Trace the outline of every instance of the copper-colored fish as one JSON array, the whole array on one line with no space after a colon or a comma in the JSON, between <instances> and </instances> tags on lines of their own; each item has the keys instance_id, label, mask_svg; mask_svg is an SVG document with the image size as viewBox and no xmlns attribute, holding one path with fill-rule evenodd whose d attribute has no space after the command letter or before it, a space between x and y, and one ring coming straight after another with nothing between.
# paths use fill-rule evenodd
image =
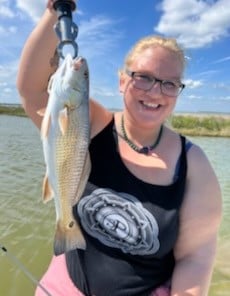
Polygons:
<instances>
[{"instance_id":1,"label":"copper-colored fish","mask_svg":"<svg viewBox=\"0 0 230 296\"><path fill-rule=\"evenodd\" d=\"M90 159L88 149L90 136L89 119L89 77L88 68L86 60L80 57L73 61L71 56L67 56L50 81L48 89L49 95L49 99L42 123L41 133L43 145L43 149L46 166L46 173L43 184L43 200L46 202L53 198L55 202L56 216L56 232L54 242L54 254L58 255L77 248L85 249L86 245L81 229L77 221L73 218L72 208L80 199L85 188L87 182L91 167Z\"/></svg>"}]
</instances>

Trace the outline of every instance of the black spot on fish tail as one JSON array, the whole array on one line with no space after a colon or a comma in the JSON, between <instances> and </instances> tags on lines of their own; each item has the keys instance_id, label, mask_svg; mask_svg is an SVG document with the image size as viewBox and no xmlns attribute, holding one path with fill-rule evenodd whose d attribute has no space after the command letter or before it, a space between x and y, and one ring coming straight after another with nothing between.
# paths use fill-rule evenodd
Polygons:
<instances>
[{"instance_id":1,"label":"black spot on fish tail","mask_svg":"<svg viewBox=\"0 0 230 296\"><path fill-rule=\"evenodd\" d=\"M61 254L65 253L78 248L79 249L85 249L86 247L86 243L79 225L76 221L70 221L68 225L64 225L62 221L58 221L56 228L56 231L54 241L54 254L57 256Z\"/></svg>"},{"instance_id":2,"label":"black spot on fish tail","mask_svg":"<svg viewBox=\"0 0 230 296\"><path fill-rule=\"evenodd\" d=\"M69 228L72 228L74 225L74 221L71 221L69 224Z\"/></svg>"}]
</instances>

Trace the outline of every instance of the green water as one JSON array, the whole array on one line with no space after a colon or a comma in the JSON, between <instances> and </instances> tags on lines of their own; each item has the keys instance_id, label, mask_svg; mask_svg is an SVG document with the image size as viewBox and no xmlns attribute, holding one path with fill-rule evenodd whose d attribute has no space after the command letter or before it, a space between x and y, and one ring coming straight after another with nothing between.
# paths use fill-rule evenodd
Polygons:
<instances>
[{"instance_id":1,"label":"green water","mask_svg":"<svg viewBox=\"0 0 230 296\"><path fill-rule=\"evenodd\" d=\"M4 245L13 255L17 257L38 280L45 270L52 255L52 250L55 215L53 202L43 205L41 198L41 189L43 176L45 171L42 152L40 137L38 132L29 119L2 115L0 119L0 237L0 244ZM220 182L223 194L224 207L224 214L220 232L214 273L209 296L227 296L230 292L230 236L229 232L230 222L230 138L210 138L201 137L191 139L201 146L205 151L212 163ZM19 295L30 296L34 294L35 285L24 274L2 251L0 254L0 295L9 296L15 296Z\"/></svg>"}]
</instances>

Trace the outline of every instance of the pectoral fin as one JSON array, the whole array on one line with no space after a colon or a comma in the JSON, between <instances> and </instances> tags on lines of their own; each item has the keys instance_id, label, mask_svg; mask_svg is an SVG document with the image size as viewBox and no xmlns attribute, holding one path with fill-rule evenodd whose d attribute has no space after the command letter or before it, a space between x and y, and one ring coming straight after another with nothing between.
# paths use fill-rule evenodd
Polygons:
<instances>
[{"instance_id":1,"label":"pectoral fin","mask_svg":"<svg viewBox=\"0 0 230 296\"><path fill-rule=\"evenodd\" d=\"M43 185L42 194L43 202L46 203L51 200L54 196L54 192L49 182L47 174L46 174L43 181Z\"/></svg>"},{"instance_id":2,"label":"pectoral fin","mask_svg":"<svg viewBox=\"0 0 230 296\"><path fill-rule=\"evenodd\" d=\"M48 134L51 122L51 118L50 114L48 114L44 116L41 127L41 138L43 139L48 137Z\"/></svg>"},{"instance_id":3,"label":"pectoral fin","mask_svg":"<svg viewBox=\"0 0 230 296\"><path fill-rule=\"evenodd\" d=\"M59 112L59 116L58 121L59 125L62 135L65 135L66 131L68 127L68 110L66 106L64 109L63 109Z\"/></svg>"}]
</instances>

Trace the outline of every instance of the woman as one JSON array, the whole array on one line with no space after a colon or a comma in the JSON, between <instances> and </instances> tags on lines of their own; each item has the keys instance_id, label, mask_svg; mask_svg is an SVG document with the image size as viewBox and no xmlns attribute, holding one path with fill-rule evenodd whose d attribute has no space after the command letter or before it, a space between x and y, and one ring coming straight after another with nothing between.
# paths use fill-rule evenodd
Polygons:
<instances>
[{"instance_id":1,"label":"woman","mask_svg":"<svg viewBox=\"0 0 230 296\"><path fill-rule=\"evenodd\" d=\"M207 295L213 268L218 230L221 218L221 195L218 181L208 160L200 148L163 124L173 111L178 96L185 86L181 83L184 67L184 55L175 40L151 36L142 39L136 44L127 56L124 67L120 72L120 90L124 98L124 109L120 112L112 113L94 101L90 100L91 132L90 154L92 163L92 169L86 190L78 205L74 209L74 214L81 223L87 246L86 250L74 250L62 256L54 257L41 283L53 295L94 295L98 296L141 295L203 296ZM41 119L36 112L45 106L48 100L47 87L49 78L56 68L52 62L57 42L53 27L57 17L52 8L52 1L49 1L44 15L28 39L22 53L17 84L25 110L37 126L41 126ZM38 287L36 295L45 295Z\"/></svg>"}]
</instances>

